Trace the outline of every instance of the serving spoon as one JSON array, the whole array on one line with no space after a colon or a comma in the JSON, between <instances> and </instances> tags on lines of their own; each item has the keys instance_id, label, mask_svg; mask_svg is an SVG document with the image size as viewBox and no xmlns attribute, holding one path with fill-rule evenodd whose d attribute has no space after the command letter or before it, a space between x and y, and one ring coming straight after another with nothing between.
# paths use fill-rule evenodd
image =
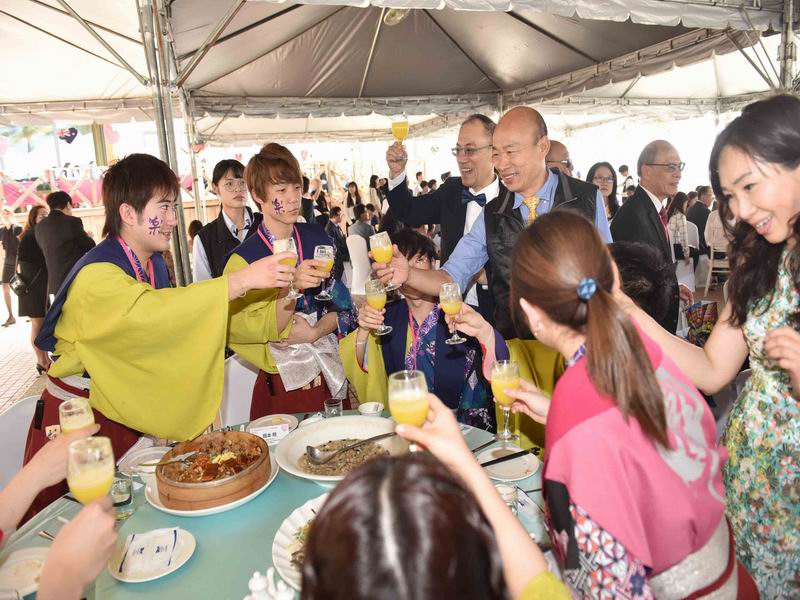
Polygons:
<instances>
[{"instance_id":1,"label":"serving spoon","mask_svg":"<svg viewBox=\"0 0 800 600\"><path fill-rule=\"evenodd\" d=\"M306 455L310 463L317 465L322 465L328 463L336 456L342 453L372 442L388 438L397 434L393 431L365 439L335 451L325 451L313 446L307 446L306 451Z\"/></svg>"},{"instance_id":2,"label":"serving spoon","mask_svg":"<svg viewBox=\"0 0 800 600\"><path fill-rule=\"evenodd\" d=\"M186 453L165 461L152 462L148 463L141 463L135 466L138 467L155 467L162 466L170 464L186 462L188 461L188 459L197 454L197 451L192 451L187 453Z\"/></svg>"}]
</instances>

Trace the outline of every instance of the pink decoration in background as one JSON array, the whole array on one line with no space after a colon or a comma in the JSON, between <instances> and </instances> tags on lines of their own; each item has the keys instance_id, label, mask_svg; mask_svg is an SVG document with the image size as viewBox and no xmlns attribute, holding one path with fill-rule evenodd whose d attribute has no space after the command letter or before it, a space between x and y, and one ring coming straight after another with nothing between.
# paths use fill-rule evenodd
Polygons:
<instances>
[{"instance_id":1,"label":"pink decoration in background","mask_svg":"<svg viewBox=\"0 0 800 600\"><path fill-rule=\"evenodd\" d=\"M107 143L112 145L118 142L120 138L119 133L113 129L111 125L104 125L104 135Z\"/></svg>"},{"instance_id":2,"label":"pink decoration in background","mask_svg":"<svg viewBox=\"0 0 800 600\"><path fill-rule=\"evenodd\" d=\"M234 156L235 159L240 162L242 161L242 154L240 153L236 153Z\"/></svg>"},{"instance_id":3,"label":"pink decoration in background","mask_svg":"<svg viewBox=\"0 0 800 600\"><path fill-rule=\"evenodd\" d=\"M196 143L198 144L194 144L193 149L194 153L198 153L202 152L205 148L205 144L203 143Z\"/></svg>"},{"instance_id":4,"label":"pink decoration in background","mask_svg":"<svg viewBox=\"0 0 800 600\"><path fill-rule=\"evenodd\" d=\"M0 137L0 157L3 157L7 151L10 146L10 141L7 137L1 136Z\"/></svg>"}]
</instances>

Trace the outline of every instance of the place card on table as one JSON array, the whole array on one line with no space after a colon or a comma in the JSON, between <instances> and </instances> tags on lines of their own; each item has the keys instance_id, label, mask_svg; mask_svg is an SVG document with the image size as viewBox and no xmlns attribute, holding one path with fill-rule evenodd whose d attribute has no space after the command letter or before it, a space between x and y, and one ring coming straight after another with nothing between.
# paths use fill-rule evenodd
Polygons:
<instances>
[{"instance_id":1,"label":"place card on table","mask_svg":"<svg viewBox=\"0 0 800 600\"><path fill-rule=\"evenodd\" d=\"M167 569L171 564L175 550L178 537L178 528L162 528L143 533L129 535L126 540L122 558L119 568L119 574L131 575L159 570Z\"/></svg>"},{"instance_id":2,"label":"place card on table","mask_svg":"<svg viewBox=\"0 0 800 600\"><path fill-rule=\"evenodd\" d=\"M277 424L251 428L248 433L259 436L268 443L272 443L282 440L290 431L290 424L286 422L281 422Z\"/></svg>"}]
</instances>

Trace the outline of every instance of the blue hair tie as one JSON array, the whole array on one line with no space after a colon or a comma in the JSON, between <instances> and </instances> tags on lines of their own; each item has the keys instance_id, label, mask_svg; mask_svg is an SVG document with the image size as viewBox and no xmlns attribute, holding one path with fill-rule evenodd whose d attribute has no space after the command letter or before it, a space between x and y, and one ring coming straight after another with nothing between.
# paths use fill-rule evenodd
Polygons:
<instances>
[{"instance_id":1,"label":"blue hair tie","mask_svg":"<svg viewBox=\"0 0 800 600\"><path fill-rule=\"evenodd\" d=\"M588 277L581 280L577 288L577 295L582 302L588 302L594 295L597 291L598 287L595 278Z\"/></svg>"}]
</instances>

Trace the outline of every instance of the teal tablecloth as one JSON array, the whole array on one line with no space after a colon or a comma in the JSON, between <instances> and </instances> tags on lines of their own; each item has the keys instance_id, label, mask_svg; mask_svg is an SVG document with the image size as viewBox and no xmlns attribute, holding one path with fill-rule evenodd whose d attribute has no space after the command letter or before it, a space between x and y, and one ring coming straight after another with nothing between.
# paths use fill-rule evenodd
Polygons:
<instances>
[{"instance_id":1,"label":"teal tablecloth","mask_svg":"<svg viewBox=\"0 0 800 600\"><path fill-rule=\"evenodd\" d=\"M264 572L273 564L271 555L273 539L282 522L295 509L309 500L330 491L316 484L281 471L271 485L254 500L236 509L215 515L195 518L177 517L156 510L144 501L144 487L140 488L134 495L138 510L121 526L118 544L123 543L127 535L159 528L178 526L192 533L197 543L195 553L183 567L164 577L150 582L134 584L118 582L105 569L96 581L93 590L87 590L87 598L98 600L148 597L162 599L241 599L248 594L247 582L254 571ZM40 513L9 539L0 553L0 561L13 550L34 546L45 546L50 543L36 535L42 529L54 534L63 526L56 516L73 517L81 507L77 503L61 498ZM490 439L490 433L474 429L465 434L468 444L474 448ZM541 488L541 468L532 476L515 484L522 490ZM525 526L540 537L544 534L541 522L529 522L523 518ZM541 492L528 494L540 507L542 502Z\"/></svg>"}]
</instances>

